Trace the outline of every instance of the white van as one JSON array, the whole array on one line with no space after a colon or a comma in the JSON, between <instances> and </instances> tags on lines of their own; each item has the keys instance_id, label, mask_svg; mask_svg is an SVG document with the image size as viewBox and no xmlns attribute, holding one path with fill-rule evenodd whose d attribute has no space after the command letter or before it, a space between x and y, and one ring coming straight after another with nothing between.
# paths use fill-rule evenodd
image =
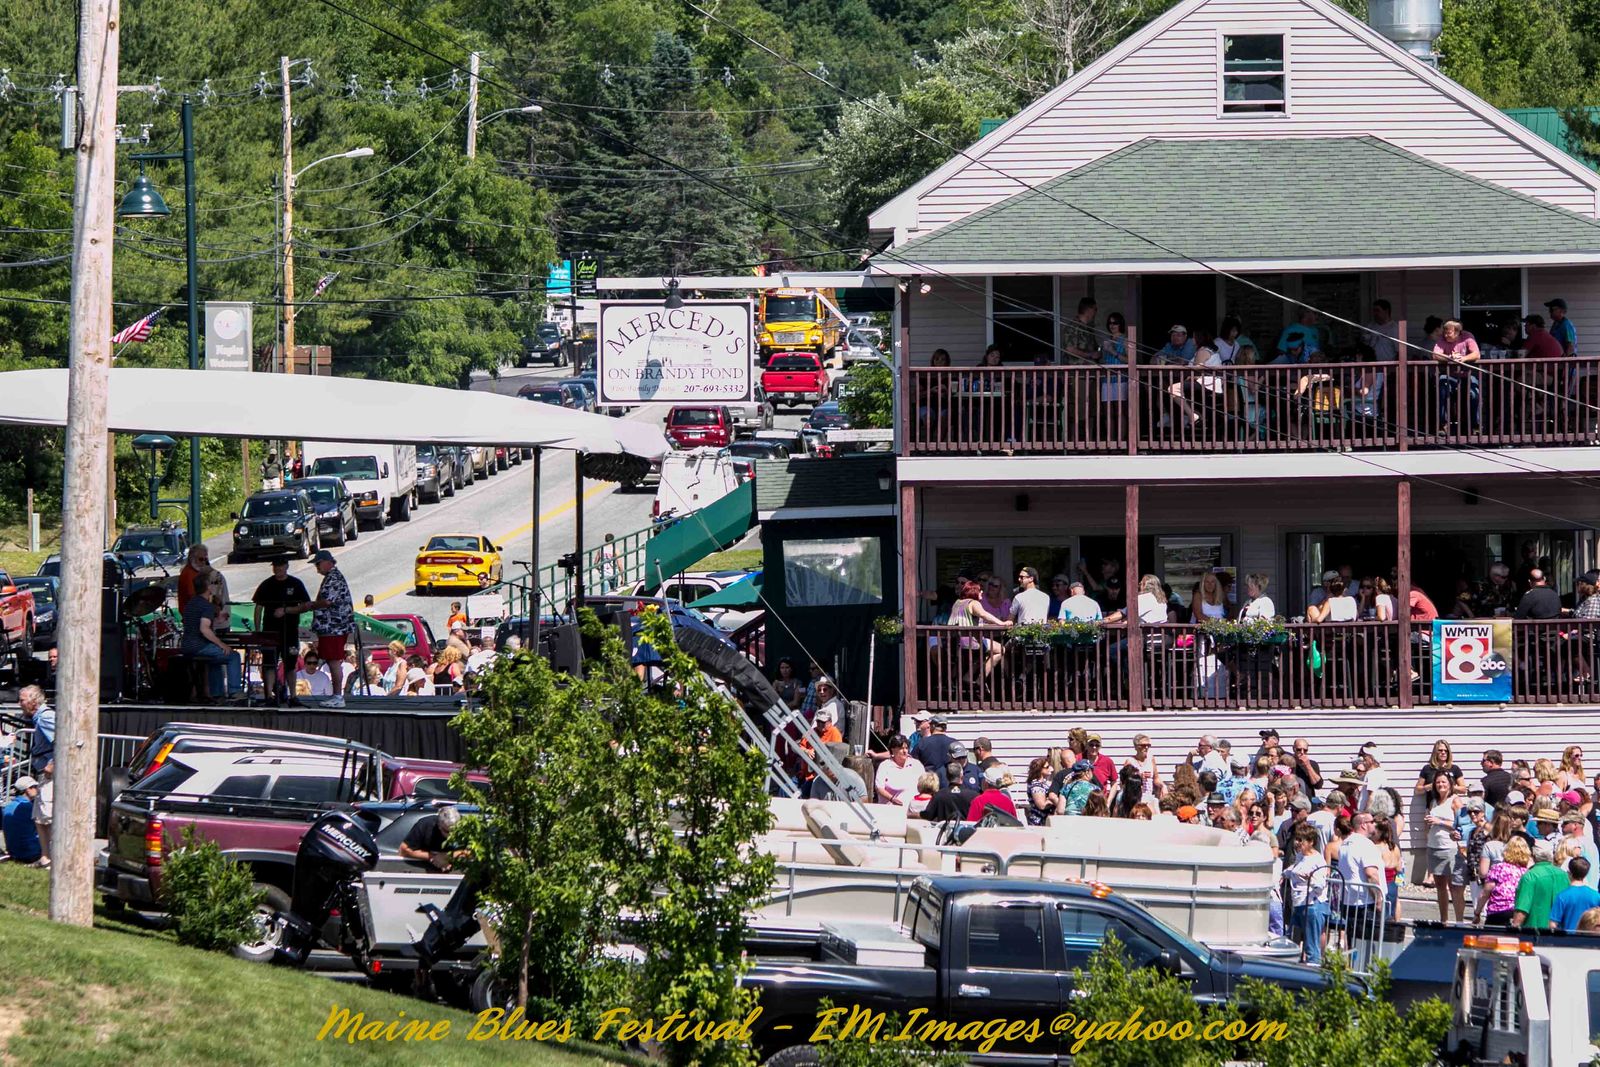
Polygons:
<instances>
[{"instance_id":1,"label":"white van","mask_svg":"<svg viewBox=\"0 0 1600 1067\"><path fill-rule=\"evenodd\" d=\"M741 482L731 457L721 450L713 448L700 448L691 450L667 453L661 460L660 480L652 509L652 521L657 523L684 516L710 504L736 489Z\"/></svg>"},{"instance_id":2,"label":"white van","mask_svg":"<svg viewBox=\"0 0 1600 1067\"><path fill-rule=\"evenodd\" d=\"M407 522L418 502L415 446L407 444L381 445L362 445L307 441L302 446L303 476L336 476L342 478L355 501L357 522L365 528L382 529L390 520Z\"/></svg>"}]
</instances>

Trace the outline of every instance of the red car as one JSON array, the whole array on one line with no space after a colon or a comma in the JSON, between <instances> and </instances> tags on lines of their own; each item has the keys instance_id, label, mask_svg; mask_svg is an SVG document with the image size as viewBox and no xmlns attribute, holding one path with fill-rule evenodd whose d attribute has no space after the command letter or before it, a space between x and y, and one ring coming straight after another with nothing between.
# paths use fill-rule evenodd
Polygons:
<instances>
[{"instance_id":1,"label":"red car","mask_svg":"<svg viewBox=\"0 0 1600 1067\"><path fill-rule=\"evenodd\" d=\"M733 415L726 406L679 406L671 409L667 417L665 433L676 449L690 449L700 447L726 448L734 440L735 428Z\"/></svg>"}]
</instances>

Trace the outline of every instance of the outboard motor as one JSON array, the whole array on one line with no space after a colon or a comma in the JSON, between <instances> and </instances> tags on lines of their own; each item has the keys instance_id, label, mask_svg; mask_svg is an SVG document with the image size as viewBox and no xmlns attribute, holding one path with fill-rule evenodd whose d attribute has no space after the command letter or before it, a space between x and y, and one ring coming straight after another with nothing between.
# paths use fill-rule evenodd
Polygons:
<instances>
[{"instance_id":1,"label":"outboard motor","mask_svg":"<svg viewBox=\"0 0 1600 1067\"><path fill-rule=\"evenodd\" d=\"M318 816L303 838L296 857L291 911L278 915L283 930L278 952L280 960L301 967L316 943L318 933L340 902L342 891L365 873L375 868L379 857L379 848L371 830L349 812L334 811Z\"/></svg>"}]
</instances>

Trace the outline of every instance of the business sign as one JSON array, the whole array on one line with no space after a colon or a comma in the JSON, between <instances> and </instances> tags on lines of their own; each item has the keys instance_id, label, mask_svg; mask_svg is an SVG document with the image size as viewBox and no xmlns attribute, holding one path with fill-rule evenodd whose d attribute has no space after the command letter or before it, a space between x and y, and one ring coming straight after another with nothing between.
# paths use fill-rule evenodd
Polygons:
<instances>
[{"instance_id":1,"label":"business sign","mask_svg":"<svg viewBox=\"0 0 1600 1067\"><path fill-rule=\"evenodd\" d=\"M571 294L572 278L572 262L568 260L563 260L550 266L547 278L545 290L547 296L560 295L565 296Z\"/></svg>"},{"instance_id":2,"label":"business sign","mask_svg":"<svg viewBox=\"0 0 1600 1067\"><path fill-rule=\"evenodd\" d=\"M597 280L601 273L602 261L598 256L588 253L579 253L572 261L572 279L577 288L577 295L581 298L593 298L598 295Z\"/></svg>"},{"instance_id":3,"label":"business sign","mask_svg":"<svg viewBox=\"0 0 1600 1067\"><path fill-rule=\"evenodd\" d=\"M205 366L210 370L252 371L252 304L245 302L221 302L209 301L204 304L205 328Z\"/></svg>"},{"instance_id":4,"label":"business sign","mask_svg":"<svg viewBox=\"0 0 1600 1067\"><path fill-rule=\"evenodd\" d=\"M1508 619L1472 621L1448 621L1435 619L1433 623L1432 644L1432 697L1435 702L1482 702L1509 703L1512 698L1512 622Z\"/></svg>"},{"instance_id":5,"label":"business sign","mask_svg":"<svg viewBox=\"0 0 1600 1067\"><path fill-rule=\"evenodd\" d=\"M741 403L753 399L752 348L754 321L753 302L746 300L685 300L680 308L665 308L660 301L601 301L597 342L598 381L601 404L686 403Z\"/></svg>"}]
</instances>

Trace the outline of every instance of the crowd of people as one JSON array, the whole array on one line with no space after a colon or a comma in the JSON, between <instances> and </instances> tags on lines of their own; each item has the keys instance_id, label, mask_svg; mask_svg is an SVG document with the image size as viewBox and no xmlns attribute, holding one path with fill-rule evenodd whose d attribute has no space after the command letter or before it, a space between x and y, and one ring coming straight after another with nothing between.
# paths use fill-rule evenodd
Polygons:
<instances>
[{"instance_id":1,"label":"crowd of people","mask_svg":"<svg viewBox=\"0 0 1600 1067\"><path fill-rule=\"evenodd\" d=\"M1172 324L1162 344L1139 351L1129 344L1127 321L1120 311L1108 314L1102 326L1095 298L1083 297L1075 315L1061 327L1060 363L1077 366L1126 367L1130 362L1158 366L1207 368L1217 372L1187 376L1159 385L1165 407L1159 416L1177 425L1199 424L1205 412L1225 411L1259 435L1265 433L1279 404L1263 390L1291 391L1287 399L1300 414L1339 414L1377 420L1389 415L1387 365L1398 359L1403 340L1390 301L1378 298L1353 343L1338 347L1320 313L1302 306L1293 322L1260 344L1237 316L1227 316L1212 330ZM1544 304L1549 317L1535 313L1505 323L1490 337L1478 338L1457 319L1431 315L1421 318L1422 339L1405 350L1408 359L1421 363L1430 357L1441 369L1437 377L1439 424L1479 422L1482 361L1509 358L1559 358L1577 355L1577 331L1563 298L1553 298ZM922 379L916 401L921 423L931 429L948 427L955 400L972 397L997 399L1016 383L983 369L1003 367L1009 359L999 346L991 344L973 372ZM966 406L956 418L981 436L1005 436L1010 447L1027 437L1026 419L1019 408L1008 413ZM1126 376L1114 373L1100 380L1094 389L1101 404L1120 405L1128 399ZM1225 373L1227 369L1266 365L1306 367L1304 372L1279 380ZM938 348L929 359L934 368L954 366L949 350ZM1565 387L1559 376L1540 371L1534 384ZM1033 364L1051 366L1057 358L1044 353ZM1075 400L1064 406L1077 412L1081 405Z\"/></svg>"},{"instance_id":2,"label":"crowd of people","mask_svg":"<svg viewBox=\"0 0 1600 1067\"><path fill-rule=\"evenodd\" d=\"M1036 754L1021 776L995 756L990 738L956 739L942 715L917 713L912 735L893 735L880 753L870 793L864 783L818 780L811 796L852 796L905 807L909 815L932 821L977 820L992 810L1028 825L1042 825L1057 816L1166 820L1224 831L1270 851L1281 874L1272 907L1271 929L1300 941L1306 961L1318 962L1331 934L1396 919L1402 915L1408 811L1421 812L1411 845L1424 851L1425 884L1434 889L1438 920L1523 928L1600 929L1600 775L1586 771L1582 746L1568 745L1558 757L1508 760L1497 748L1483 751L1471 775L1458 764L1449 741L1441 738L1414 777L1386 764L1382 745L1367 742L1347 758L1330 755L1326 772L1305 737L1285 745L1275 729L1262 729L1253 752L1207 733L1174 767L1163 768L1153 756L1150 736L1135 735L1132 752L1113 757L1097 732L1074 726L1063 745Z\"/></svg>"}]
</instances>

